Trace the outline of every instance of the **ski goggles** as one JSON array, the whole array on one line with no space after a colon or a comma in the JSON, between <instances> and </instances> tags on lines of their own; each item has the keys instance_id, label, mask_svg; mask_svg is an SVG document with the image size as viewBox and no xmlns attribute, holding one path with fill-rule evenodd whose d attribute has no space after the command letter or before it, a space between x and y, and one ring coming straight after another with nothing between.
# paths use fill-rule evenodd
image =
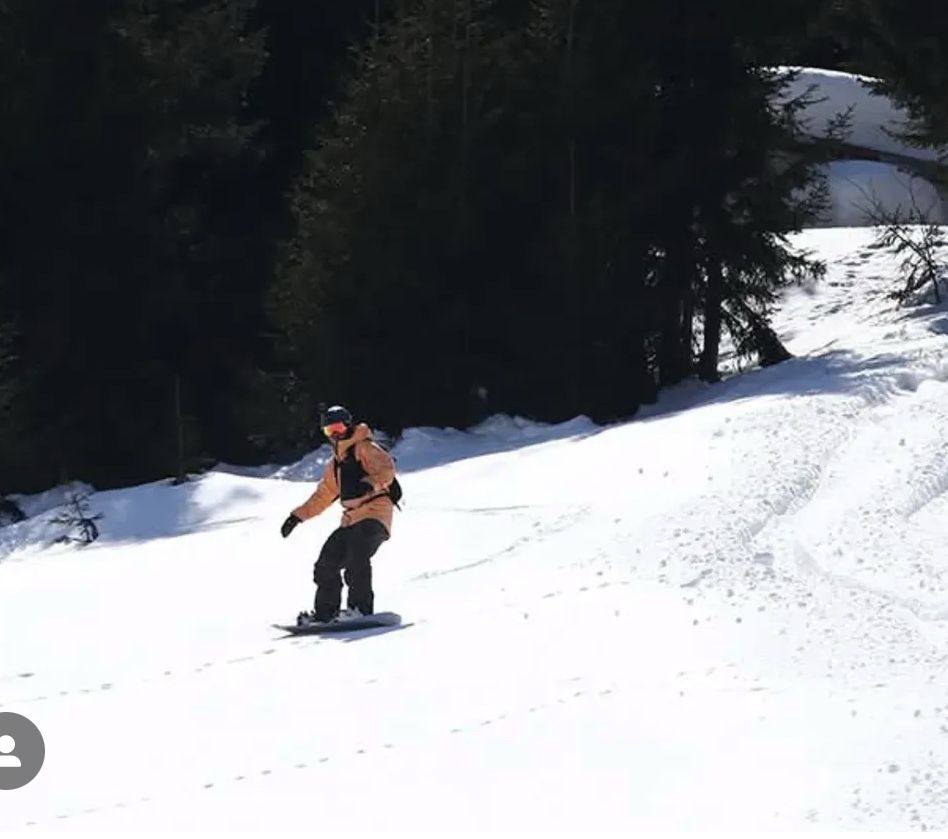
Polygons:
<instances>
[{"instance_id":1,"label":"ski goggles","mask_svg":"<svg viewBox=\"0 0 948 839\"><path fill-rule=\"evenodd\" d=\"M343 422L335 422L322 427L322 431L327 438L331 438L335 436L341 436L345 434L347 430L347 425Z\"/></svg>"}]
</instances>

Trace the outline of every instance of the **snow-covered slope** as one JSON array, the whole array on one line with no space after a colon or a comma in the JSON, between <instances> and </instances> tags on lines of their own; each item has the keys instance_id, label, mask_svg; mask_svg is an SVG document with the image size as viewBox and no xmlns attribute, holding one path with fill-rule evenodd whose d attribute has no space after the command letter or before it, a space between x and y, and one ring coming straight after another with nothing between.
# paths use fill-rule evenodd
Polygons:
<instances>
[{"instance_id":1,"label":"snow-covered slope","mask_svg":"<svg viewBox=\"0 0 948 839\"><path fill-rule=\"evenodd\" d=\"M948 311L931 306L898 312L883 297L891 285L893 256L871 247L871 231L821 230L800 237L831 262L826 283L790 294L777 324L798 359L711 387L681 387L635 422L599 429L582 420L557 428L492 426L475 435L418 431L401 448L406 507L375 561L377 606L403 613L406 627L360 637L282 640L268 626L309 606L311 563L337 518L331 513L280 540L279 523L310 487L297 481L214 473L184 488L156 485L91 496L92 509L104 512L102 540L85 549L29 547L41 526L37 519L8 528L0 575L0 709L27 714L46 736L47 762L37 780L2 796L0 830L26 826L95 831L126 828L467 829L668 829L941 828L948 826L948 441Z\"/></svg>"},{"instance_id":2,"label":"snow-covered slope","mask_svg":"<svg viewBox=\"0 0 948 839\"><path fill-rule=\"evenodd\" d=\"M838 160L823 166L826 175L830 201L820 220L820 226L870 226L879 221L879 211L890 217L897 213L902 218L916 218L918 212L925 219L938 224L948 221L945 204L937 188L925 178L908 172L893 164L866 160Z\"/></svg>"},{"instance_id":3,"label":"snow-covered slope","mask_svg":"<svg viewBox=\"0 0 948 839\"><path fill-rule=\"evenodd\" d=\"M885 211L890 214L900 208L904 214L916 208L926 214L926 218L935 223L948 223L948 204L936 186L915 168L898 163L916 161L920 168L937 162L945 155L937 150L917 148L905 143L899 135L907 128L909 114L886 96L873 93L868 85L872 79L829 69L791 68L796 74L784 93L787 99L806 95L811 102L801 115L805 132L816 138L825 137L832 123L847 114L849 121L845 142L853 149L869 155L882 155L883 160L843 159L830 163L825 169L832 201L820 222L821 226L869 226L875 222L868 212L876 202Z\"/></svg>"},{"instance_id":4,"label":"snow-covered slope","mask_svg":"<svg viewBox=\"0 0 948 839\"><path fill-rule=\"evenodd\" d=\"M936 150L916 148L905 143L900 137L910 119L908 113L886 96L873 93L869 85L874 80L868 77L837 71L818 68L790 68L796 75L787 88L787 97L795 97L807 94L812 101L802 114L807 128L815 137L825 136L831 123L845 113L849 114L849 132L845 139L850 145L927 162L938 162L939 154Z\"/></svg>"}]
</instances>

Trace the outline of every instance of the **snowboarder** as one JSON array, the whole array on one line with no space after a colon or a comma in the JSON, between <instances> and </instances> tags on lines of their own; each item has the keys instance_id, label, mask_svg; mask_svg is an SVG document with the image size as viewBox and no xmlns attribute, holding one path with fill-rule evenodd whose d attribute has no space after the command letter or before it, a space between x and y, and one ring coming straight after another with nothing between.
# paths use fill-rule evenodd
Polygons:
<instances>
[{"instance_id":1,"label":"snowboarder","mask_svg":"<svg viewBox=\"0 0 948 839\"><path fill-rule=\"evenodd\" d=\"M323 622L374 614L371 559L382 543L390 537L394 506L390 491L395 481L394 463L388 452L374 441L371 429L364 423L354 424L350 412L342 406L333 406L321 414L321 426L333 449L333 458L327 465L321 480L310 498L287 517L281 528L282 537L287 538L297 525L322 513L338 498L343 506L342 524L327 539L314 566L314 581L317 587L314 612L301 612L297 623ZM341 570L348 588L347 609L340 615L342 585Z\"/></svg>"}]
</instances>

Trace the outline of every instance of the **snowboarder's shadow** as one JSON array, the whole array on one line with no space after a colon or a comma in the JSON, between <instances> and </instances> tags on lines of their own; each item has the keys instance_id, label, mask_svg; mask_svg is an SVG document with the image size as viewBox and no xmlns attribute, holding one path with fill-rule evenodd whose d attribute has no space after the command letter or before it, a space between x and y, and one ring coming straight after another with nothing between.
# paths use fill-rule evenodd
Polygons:
<instances>
[{"instance_id":1,"label":"snowboarder's shadow","mask_svg":"<svg viewBox=\"0 0 948 839\"><path fill-rule=\"evenodd\" d=\"M334 641L348 643L406 629L415 625L411 622L390 626L384 626L356 629L348 631L342 630L307 637L288 633L280 638L295 638L301 643L307 640L318 643L329 641Z\"/></svg>"},{"instance_id":2,"label":"snowboarder's shadow","mask_svg":"<svg viewBox=\"0 0 948 839\"><path fill-rule=\"evenodd\" d=\"M326 640L334 639L347 643L406 629L414 625L414 623L406 623L395 626L376 627L360 630L354 630L350 632L341 632L334 635L326 635L322 637Z\"/></svg>"}]
</instances>

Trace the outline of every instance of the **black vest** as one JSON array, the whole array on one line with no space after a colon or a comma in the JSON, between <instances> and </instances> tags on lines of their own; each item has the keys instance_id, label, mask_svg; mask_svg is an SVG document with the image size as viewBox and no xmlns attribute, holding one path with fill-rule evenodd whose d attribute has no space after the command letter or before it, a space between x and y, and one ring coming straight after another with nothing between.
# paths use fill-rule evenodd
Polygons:
<instances>
[{"instance_id":1,"label":"black vest","mask_svg":"<svg viewBox=\"0 0 948 839\"><path fill-rule=\"evenodd\" d=\"M341 460L337 459L335 463L337 483L339 487L340 499L344 501L356 499L364 496L372 490L369 484L361 481L368 475L355 455L355 448L357 444L353 444L347 451L345 457Z\"/></svg>"}]
</instances>

